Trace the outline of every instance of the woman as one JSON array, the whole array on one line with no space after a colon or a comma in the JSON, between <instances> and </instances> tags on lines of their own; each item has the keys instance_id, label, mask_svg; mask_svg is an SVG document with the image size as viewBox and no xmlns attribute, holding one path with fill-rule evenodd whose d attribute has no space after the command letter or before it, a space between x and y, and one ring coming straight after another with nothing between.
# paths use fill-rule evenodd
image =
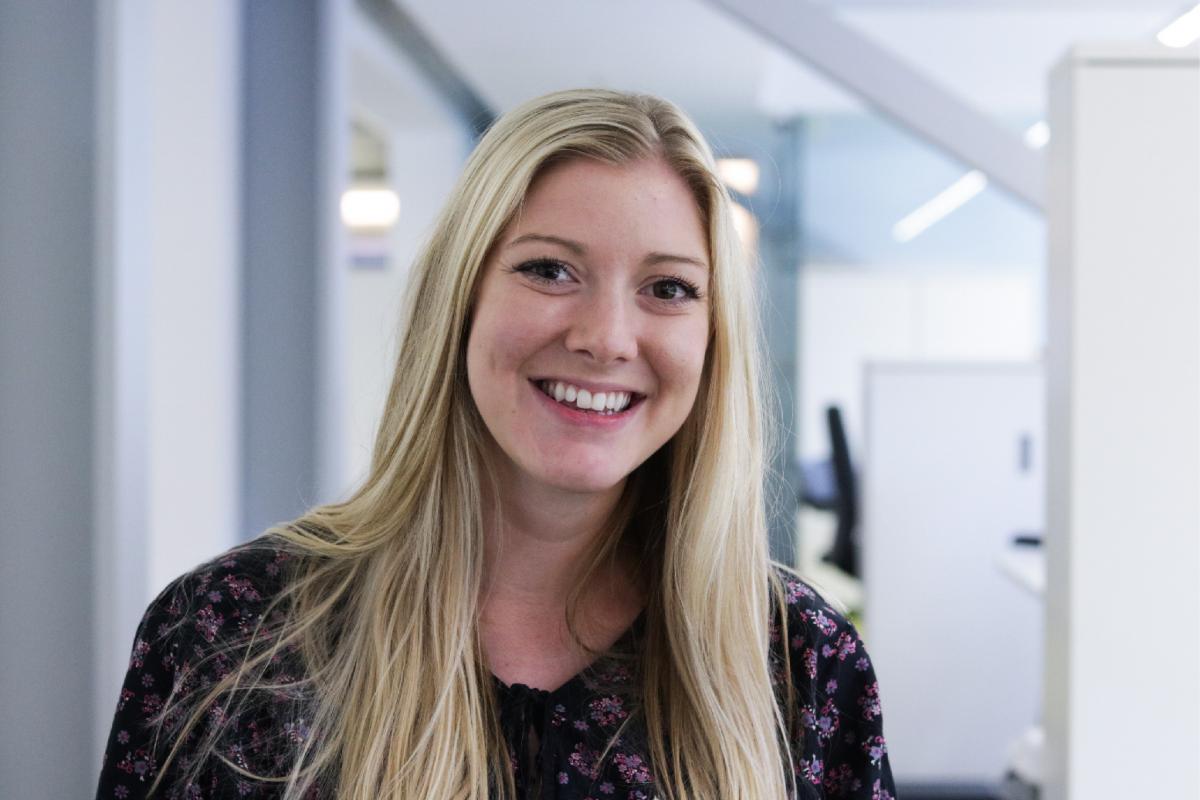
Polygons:
<instances>
[{"instance_id":1,"label":"woman","mask_svg":"<svg viewBox=\"0 0 1200 800\"><path fill-rule=\"evenodd\" d=\"M763 504L764 453L752 277L735 241L727 197L701 133L677 108L657 98L604 91L566 91L532 101L500 119L478 145L413 271L406 327L367 479L348 501L319 507L175 581L150 607L139 630L106 755L99 797L259 797L418 798L675 798L892 797L874 673L853 628L798 579L768 561Z\"/></svg>"}]
</instances>

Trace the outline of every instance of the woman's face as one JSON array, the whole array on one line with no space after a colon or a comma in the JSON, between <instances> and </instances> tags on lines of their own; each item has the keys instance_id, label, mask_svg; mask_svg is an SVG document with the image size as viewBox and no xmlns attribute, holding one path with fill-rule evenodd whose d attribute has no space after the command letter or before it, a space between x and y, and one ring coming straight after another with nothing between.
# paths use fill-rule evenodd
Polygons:
<instances>
[{"instance_id":1,"label":"woman's face","mask_svg":"<svg viewBox=\"0 0 1200 800\"><path fill-rule=\"evenodd\" d=\"M694 405L707 347L709 275L707 237L695 199L684 180L660 159L644 160L618 166L578 158L551 167L532 184L522 211L500 236L481 274L467 348L467 371L472 396L501 453L500 475L572 492L594 493L612 489L677 432Z\"/></svg>"}]
</instances>

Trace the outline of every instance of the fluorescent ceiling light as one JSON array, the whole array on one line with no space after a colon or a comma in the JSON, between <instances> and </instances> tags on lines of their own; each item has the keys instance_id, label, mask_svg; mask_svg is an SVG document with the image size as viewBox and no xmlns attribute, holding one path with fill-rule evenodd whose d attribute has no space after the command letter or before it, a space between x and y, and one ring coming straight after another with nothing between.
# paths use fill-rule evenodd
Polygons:
<instances>
[{"instance_id":1,"label":"fluorescent ceiling light","mask_svg":"<svg viewBox=\"0 0 1200 800\"><path fill-rule=\"evenodd\" d=\"M1026 130L1023 137L1026 145L1032 149L1039 149L1045 146L1048 142L1050 138L1050 130L1048 124L1043 120L1035 123Z\"/></svg>"},{"instance_id":2,"label":"fluorescent ceiling light","mask_svg":"<svg viewBox=\"0 0 1200 800\"><path fill-rule=\"evenodd\" d=\"M986 176L978 170L972 170L942 192L895 224L892 231L893 236L899 243L908 242L932 225L954 211L986 188L988 181Z\"/></svg>"},{"instance_id":3,"label":"fluorescent ceiling light","mask_svg":"<svg viewBox=\"0 0 1200 800\"><path fill-rule=\"evenodd\" d=\"M747 196L753 195L757 191L760 175L760 170L757 162L749 158L722 158L717 160L717 168L719 176L726 185L740 193Z\"/></svg>"},{"instance_id":4,"label":"fluorescent ceiling light","mask_svg":"<svg viewBox=\"0 0 1200 800\"><path fill-rule=\"evenodd\" d=\"M1200 4L1193 8L1162 29L1157 35L1158 41L1167 46L1175 48L1185 47L1200 39Z\"/></svg>"},{"instance_id":5,"label":"fluorescent ceiling light","mask_svg":"<svg viewBox=\"0 0 1200 800\"><path fill-rule=\"evenodd\" d=\"M893 237L899 242L903 243L911 240L935 223L959 208L986 188L988 181L986 175L976 169L967 173L944 191L897 223L893 228ZM1039 149L1045 146L1050 138L1050 128L1044 120L1035 123L1026 130L1023 136L1024 143L1032 149Z\"/></svg>"},{"instance_id":6,"label":"fluorescent ceiling light","mask_svg":"<svg viewBox=\"0 0 1200 800\"><path fill-rule=\"evenodd\" d=\"M391 227L398 220L400 209L400 201L397 194L392 189L380 188L368 189L364 188L348 189L343 193L340 203L341 216L344 224L351 229L383 229Z\"/></svg>"}]
</instances>

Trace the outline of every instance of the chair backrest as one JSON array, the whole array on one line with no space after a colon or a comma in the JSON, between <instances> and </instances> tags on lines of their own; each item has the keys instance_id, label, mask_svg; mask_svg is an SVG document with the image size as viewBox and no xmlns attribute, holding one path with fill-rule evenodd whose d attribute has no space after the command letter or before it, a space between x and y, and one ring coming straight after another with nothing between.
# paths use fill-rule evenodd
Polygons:
<instances>
[{"instance_id":1,"label":"chair backrest","mask_svg":"<svg viewBox=\"0 0 1200 800\"><path fill-rule=\"evenodd\" d=\"M833 545L823 560L836 566L851 575L858 576L860 571L858 544L856 533L858 518L858 497L855 477L849 447L839 406L831 405L826 408L826 417L831 449L831 457L837 493L834 509L837 515L837 528Z\"/></svg>"}]
</instances>

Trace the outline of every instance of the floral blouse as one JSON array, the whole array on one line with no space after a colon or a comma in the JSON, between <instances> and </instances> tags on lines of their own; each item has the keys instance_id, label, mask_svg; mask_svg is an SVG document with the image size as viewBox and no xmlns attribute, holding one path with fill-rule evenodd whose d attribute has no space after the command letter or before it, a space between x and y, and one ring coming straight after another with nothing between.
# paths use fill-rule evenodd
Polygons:
<instances>
[{"instance_id":1,"label":"floral blouse","mask_svg":"<svg viewBox=\"0 0 1200 800\"><path fill-rule=\"evenodd\" d=\"M97 800L145 798L172 744L167 734L156 738L150 722L174 687L185 693L210 685L234 667L225 659L200 659L225 635L253 630L270 598L286 578L289 555L279 550L239 547L175 580L149 607L138 629L102 765ZM798 782L805 784L799 797L894 800L895 792L882 725L879 689L871 663L853 626L805 583L784 573L790 640L781 643L779 624L772 624L772 654L778 681L783 679L783 647L788 647L797 707L790 710L798 725L792 743ZM614 653L550 692L493 679L518 794L523 798L573 800L647 800L655 796L655 780L636 718L626 725L604 759L605 746L635 706L629 658L641 629L640 618L614 648ZM281 694L266 707L232 720L219 749L231 762L260 774L286 773L288 753L309 734L302 705ZM188 762L186 742L154 796L168 798L278 798L282 784L254 781L213 759L192 783L178 785Z\"/></svg>"}]
</instances>

